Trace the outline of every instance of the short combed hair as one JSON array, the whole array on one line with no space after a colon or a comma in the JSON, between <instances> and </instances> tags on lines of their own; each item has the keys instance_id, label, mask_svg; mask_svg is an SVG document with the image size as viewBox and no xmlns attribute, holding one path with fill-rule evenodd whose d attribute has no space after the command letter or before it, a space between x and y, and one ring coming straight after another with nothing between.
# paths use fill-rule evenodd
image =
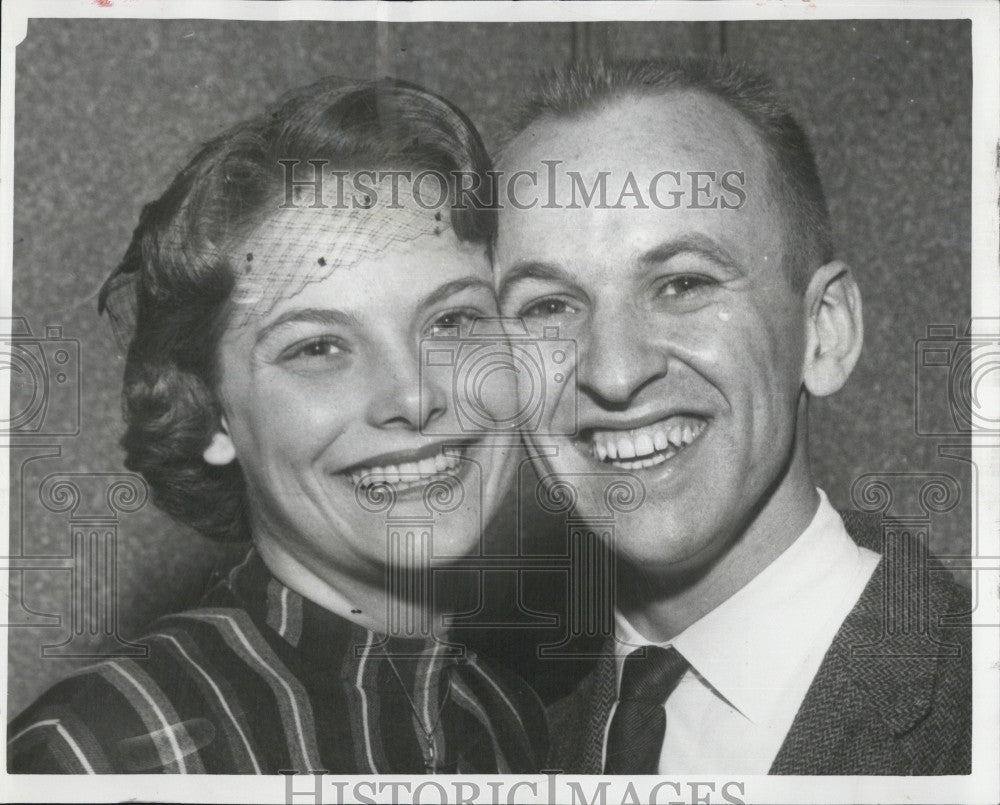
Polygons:
<instances>
[{"instance_id":1,"label":"short combed hair","mask_svg":"<svg viewBox=\"0 0 1000 805\"><path fill-rule=\"evenodd\" d=\"M544 73L524 103L510 140L541 119L579 117L605 103L627 98L659 97L673 92L694 91L718 98L742 116L760 136L768 159L774 194L786 214L786 269L793 286L802 291L815 269L833 259L833 243L829 214L813 151L804 130L782 103L768 78L745 65L722 58L696 57L672 59L599 60L576 63Z\"/></svg>"},{"instance_id":2,"label":"short combed hair","mask_svg":"<svg viewBox=\"0 0 1000 805\"><path fill-rule=\"evenodd\" d=\"M284 195L285 160L323 160L329 170L429 170L447 177L457 173L487 175L493 166L476 128L458 108L445 99L411 83L389 79L362 81L328 78L291 93L264 113L236 125L202 146L160 198L144 207L125 257L103 286L98 310L109 313L129 342L123 385L123 407L127 428L122 440L126 467L143 475L159 508L209 537L224 540L249 539L245 481L238 465L210 466L202 455L220 426L221 409L216 394L218 378L215 353L226 325L236 274L234 250L253 227L278 210ZM451 224L460 240L489 246L494 234L496 210L486 205L457 205L452 187Z\"/></svg>"}]
</instances>

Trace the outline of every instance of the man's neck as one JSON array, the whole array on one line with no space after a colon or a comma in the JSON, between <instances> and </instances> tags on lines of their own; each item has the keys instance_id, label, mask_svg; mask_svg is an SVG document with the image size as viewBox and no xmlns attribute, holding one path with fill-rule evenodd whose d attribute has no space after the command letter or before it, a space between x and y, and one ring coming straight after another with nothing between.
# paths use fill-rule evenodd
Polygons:
<instances>
[{"instance_id":1,"label":"man's neck","mask_svg":"<svg viewBox=\"0 0 1000 805\"><path fill-rule=\"evenodd\" d=\"M619 595L617 604L622 613L641 635L656 643L668 641L720 605L749 583L785 551L807 528L818 507L819 497L809 472L793 466L787 476L756 515L737 536L729 541L724 551L696 573L687 573L680 577L673 575L652 575L644 569L628 563L619 563L618 589L628 593Z\"/></svg>"}]
</instances>

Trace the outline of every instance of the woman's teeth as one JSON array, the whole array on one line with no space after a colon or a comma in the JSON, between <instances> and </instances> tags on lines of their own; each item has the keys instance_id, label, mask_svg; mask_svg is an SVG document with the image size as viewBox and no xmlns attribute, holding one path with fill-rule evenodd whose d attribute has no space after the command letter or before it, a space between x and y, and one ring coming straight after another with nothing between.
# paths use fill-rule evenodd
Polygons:
<instances>
[{"instance_id":1,"label":"woman's teeth","mask_svg":"<svg viewBox=\"0 0 1000 805\"><path fill-rule=\"evenodd\" d=\"M462 461L458 450L453 447L447 455L443 446L436 455L418 461L369 467L351 472L350 479L357 486L364 488L376 484L390 484L400 488L423 484L444 473L453 474Z\"/></svg>"},{"instance_id":2,"label":"woman's teeth","mask_svg":"<svg viewBox=\"0 0 1000 805\"><path fill-rule=\"evenodd\" d=\"M651 467L666 461L695 440L705 428L705 421L696 417L674 416L647 426L629 430L595 430L591 437L591 447L598 460L629 470Z\"/></svg>"}]
</instances>

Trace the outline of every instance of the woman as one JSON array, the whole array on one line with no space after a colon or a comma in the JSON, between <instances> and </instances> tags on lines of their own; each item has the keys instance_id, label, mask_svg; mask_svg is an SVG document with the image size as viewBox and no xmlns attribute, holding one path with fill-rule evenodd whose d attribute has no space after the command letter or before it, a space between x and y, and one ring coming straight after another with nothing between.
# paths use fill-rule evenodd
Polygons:
<instances>
[{"instance_id":1,"label":"woman","mask_svg":"<svg viewBox=\"0 0 1000 805\"><path fill-rule=\"evenodd\" d=\"M515 398L510 373L493 372L475 400L482 409L475 425L460 417L452 392L463 387L446 360L425 360L429 353L454 356L477 320L496 315L487 249L493 230L493 212L478 195L460 192L460 183L485 177L490 165L476 130L457 107L413 85L390 80L360 83L329 78L295 93L267 113L236 126L203 147L160 199L146 207L123 262L105 285L100 304L130 336L124 385L126 465L144 475L159 507L213 539L253 539L250 554L193 610L161 619L141 641L150 648L146 660L115 660L85 669L52 688L10 725L9 768L13 772L236 773L325 770L332 773L496 773L537 771L546 753L542 707L529 689L433 636L436 614L434 565L477 549L483 527L509 484L511 459L499 427Z\"/></svg>"}]
</instances>

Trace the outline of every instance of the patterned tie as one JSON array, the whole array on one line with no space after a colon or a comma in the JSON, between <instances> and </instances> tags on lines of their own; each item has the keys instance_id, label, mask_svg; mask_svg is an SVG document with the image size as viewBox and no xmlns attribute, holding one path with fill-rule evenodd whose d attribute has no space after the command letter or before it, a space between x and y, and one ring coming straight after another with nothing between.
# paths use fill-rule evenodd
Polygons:
<instances>
[{"instance_id":1,"label":"patterned tie","mask_svg":"<svg viewBox=\"0 0 1000 805\"><path fill-rule=\"evenodd\" d=\"M618 703L609 730L604 774L656 774L665 733L666 719L663 704L679 682L688 667L688 662L672 647L647 646L636 650L627 656L624 662Z\"/></svg>"}]
</instances>

